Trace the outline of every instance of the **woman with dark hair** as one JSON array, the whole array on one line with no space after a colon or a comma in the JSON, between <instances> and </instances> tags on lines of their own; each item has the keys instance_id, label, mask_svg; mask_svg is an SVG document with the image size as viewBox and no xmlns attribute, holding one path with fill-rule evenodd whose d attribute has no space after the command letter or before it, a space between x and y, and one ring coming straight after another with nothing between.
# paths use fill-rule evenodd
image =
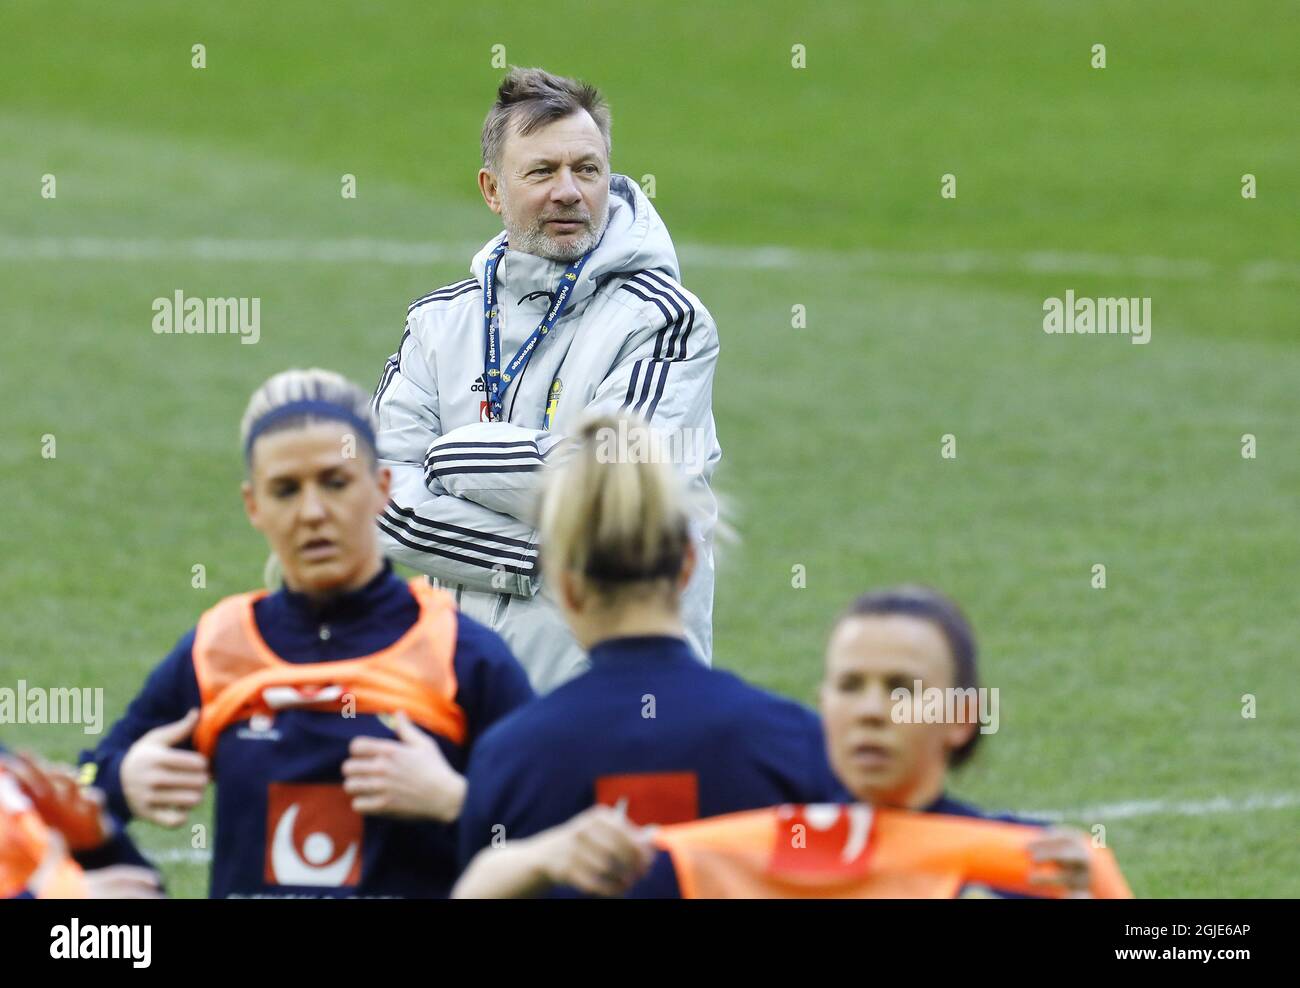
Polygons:
<instances>
[{"instance_id":1,"label":"woman with dark hair","mask_svg":"<svg viewBox=\"0 0 1300 988\"><path fill-rule=\"evenodd\" d=\"M1109 851L1089 846L1083 833L985 813L951 798L946 791L949 769L969 760L985 726L996 729L996 700L986 705L979 683L975 637L959 606L935 589L903 585L861 595L835 622L827 648L820 702L830 760L837 776L858 803L842 807L787 807L764 814L740 814L688 828L668 828L657 839L672 857L678 893L691 897L726 896L946 897L972 892L1005 896L1130 897L1130 892Z\"/></svg>"},{"instance_id":2,"label":"woman with dark hair","mask_svg":"<svg viewBox=\"0 0 1300 988\"><path fill-rule=\"evenodd\" d=\"M375 520L387 502L391 474L378 464L369 394L334 372L295 369L273 376L252 395L240 428L248 478L241 488L249 522L265 536L284 579L282 589L229 596L208 610L153 672L142 690L89 759L87 774L107 795L110 808L122 819L137 816L168 827L181 826L212 780L216 790L211 896L445 896L456 875L455 826L466 788L461 773L477 739L488 726L532 697L525 674L497 634L458 613L452 598L420 578L405 583L380 553Z\"/></svg>"},{"instance_id":3,"label":"woman with dark hair","mask_svg":"<svg viewBox=\"0 0 1300 988\"><path fill-rule=\"evenodd\" d=\"M979 724L977 650L972 628L956 603L937 591L922 586L903 586L870 592L858 597L836 620L828 643L820 703L827 726L828 747L837 775L859 799L879 805L974 816L983 814L946 796L947 771L968 761L982 735ZM946 702L931 707L957 716L918 717L927 693Z\"/></svg>"}]
</instances>

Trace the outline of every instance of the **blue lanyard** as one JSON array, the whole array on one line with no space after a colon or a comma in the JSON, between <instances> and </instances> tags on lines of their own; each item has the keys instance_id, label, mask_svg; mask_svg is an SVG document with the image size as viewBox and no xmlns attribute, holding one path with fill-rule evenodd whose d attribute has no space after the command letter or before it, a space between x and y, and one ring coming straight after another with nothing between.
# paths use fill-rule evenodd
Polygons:
<instances>
[{"instance_id":1,"label":"blue lanyard","mask_svg":"<svg viewBox=\"0 0 1300 988\"><path fill-rule=\"evenodd\" d=\"M584 254L568 266L561 277L552 306L504 370L500 366L500 345L499 314L496 304L496 273L498 264L508 248L507 242L503 239L486 260L483 291L486 346L484 379L491 421L503 421L503 398L511 382L521 375L537 346L556 324L563 313L564 306L590 253Z\"/></svg>"}]
</instances>

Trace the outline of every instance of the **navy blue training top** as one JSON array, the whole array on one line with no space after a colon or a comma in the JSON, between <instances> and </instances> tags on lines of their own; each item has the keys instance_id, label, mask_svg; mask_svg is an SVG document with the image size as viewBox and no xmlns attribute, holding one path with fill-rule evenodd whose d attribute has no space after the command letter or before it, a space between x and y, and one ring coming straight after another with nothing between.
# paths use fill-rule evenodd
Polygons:
<instances>
[{"instance_id":1,"label":"navy blue training top","mask_svg":"<svg viewBox=\"0 0 1300 988\"><path fill-rule=\"evenodd\" d=\"M354 736L396 737L375 715L348 716L284 708L273 717L235 723L221 733L209 768L217 786L210 895L215 896L447 896L456 876L456 824L367 816L358 820L342 790L341 765ZM315 663L354 658L379 651L395 643L419 618L419 604L386 560L383 570L363 587L316 606L307 596L283 588L253 604L257 629L274 654L292 663ZM533 697L526 675L498 634L458 612L454 667L457 683L456 702L466 714L467 736L463 747L433 734L452 767L463 773L470 753L488 727ZM97 765L95 784L105 791L111 811L122 820L130 817L119 777L121 761L133 742L152 728L178 720L201 702L191 652L195 636L191 629L152 673L125 713L94 751L81 756Z\"/></svg>"},{"instance_id":2,"label":"navy blue training top","mask_svg":"<svg viewBox=\"0 0 1300 988\"><path fill-rule=\"evenodd\" d=\"M788 803L840 802L849 798L830 770L819 717L805 706L750 685L731 673L705 667L683 639L665 636L612 638L590 649L591 669L504 719L483 737L470 758L467 799L460 821L460 855L462 867L495 837L524 838L564 822L593 805L600 790L607 803L627 794L629 817L640 823L667 823Z\"/></svg>"}]
</instances>

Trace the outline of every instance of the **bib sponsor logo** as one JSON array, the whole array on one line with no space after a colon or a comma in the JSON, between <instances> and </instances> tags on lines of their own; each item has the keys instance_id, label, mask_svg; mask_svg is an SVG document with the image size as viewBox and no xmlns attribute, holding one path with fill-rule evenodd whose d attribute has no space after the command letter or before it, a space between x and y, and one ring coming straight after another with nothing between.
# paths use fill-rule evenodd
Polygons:
<instances>
[{"instance_id":1,"label":"bib sponsor logo","mask_svg":"<svg viewBox=\"0 0 1300 988\"><path fill-rule=\"evenodd\" d=\"M858 804L843 806L832 804L815 804L800 807L794 806L782 807L778 812L778 832L770 869L772 873L792 875L803 874L860 874L866 869L873 816L871 807Z\"/></svg>"},{"instance_id":2,"label":"bib sponsor logo","mask_svg":"<svg viewBox=\"0 0 1300 988\"><path fill-rule=\"evenodd\" d=\"M656 824L665 825L688 822L698 819L698 780L695 772L674 773L639 773L604 776L596 780L596 803L616 807L623 803L628 821L640 826Z\"/></svg>"},{"instance_id":3,"label":"bib sponsor logo","mask_svg":"<svg viewBox=\"0 0 1300 988\"><path fill-rule=\"evenodd\" d=\"M354 886L360 881L363 820L351 807L351 802L341 785L272 783L268 788L267 841L264 878L268 884L303 886Z\"/></svg>"},{"instance_id":4,"label":"bib sponsor logo","mask_svg":"<svg viewBox=\"0 0 1300 988\"><path fill-rule=\"evenodd\" d=\"M281 736L279 731L274 728L274 715L255 712L249 719L246 726L239 729L236 733L238 738L244 740L269 741L278 741Z\"/></svg>"}]
</instances>

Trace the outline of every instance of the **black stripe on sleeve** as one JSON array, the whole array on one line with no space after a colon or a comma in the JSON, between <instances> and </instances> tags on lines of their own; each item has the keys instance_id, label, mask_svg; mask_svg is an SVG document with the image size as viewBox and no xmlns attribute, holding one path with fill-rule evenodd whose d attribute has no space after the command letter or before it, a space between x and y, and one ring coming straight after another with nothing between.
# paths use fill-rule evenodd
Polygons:
<instances>
[{"instance_id":1,"label":"black stripe on sleeve","mask_svg":"<svg viewBox=\"0 0 1300 988\"><path fill-rule=\"evenodd\" d=\"M408 307L408 315L424 305L438 301L449 301L480 287L477 281L472 278L467 280L446 286L413 301Z\"/></svg>"},{"instance_id":2,"label":"black stripe on sleeve","mask_svg":"<svg viewBox=\"0 0 1300 988\"><path fill-rule=\"evenodd\" d=\"M397 542L415 550L486 569L514 573L530 577L535 571L535 561L526 567L497 562L493 562L448 551L438 546L418 543L408 538L392 527L390 516L384 515L378 519L378 526ZM419 538L425 537L413 532Z\"/></svg>"},{"instance_id":3,"label":"black stripe on sleeve","mask_svg":"<svg viewBox=\"0 0 1300 988\"><path fill-rule=\"evenodd\" d=\"M695 307L678 287L652 271L642 271L629 280L654 297L649 297L625 284L625 288L638 297L654 302L665 315L667 322L659 332L656 342L655 356L649 360L650 366L642 384L641 393L632 408L635 413L645 409L643 415L651 421L665 390L670 362L685 360L687 343L695 322ZM634 396L640 362L634 368L624 408ZM659 299L666 301L676 315L675 319L668 317L664 305L660 304ZM665 335L671 327L672 333L665 350L663 343ZM657 384L652 384L658 370ZM678 339L684 321L685 329ZM655 393L650 397L652 385Z\"/></svg>"},{"instance_id":4,"label":"black stripe on sleeve","mask_svg":"<svg viewBox=\"0 0 1300 988\"><path fill-rule=\"evenodd\" d=\"M400 521L397 515L404 516L417 526L433 532L443 531L464 536L482 541L521 548L534 558L538 552L529 542L493 533L435 521L420 515L412 509L403 507L390 499L385 512L394 516L394 521Z\"/></svg>"}]
</instances>

